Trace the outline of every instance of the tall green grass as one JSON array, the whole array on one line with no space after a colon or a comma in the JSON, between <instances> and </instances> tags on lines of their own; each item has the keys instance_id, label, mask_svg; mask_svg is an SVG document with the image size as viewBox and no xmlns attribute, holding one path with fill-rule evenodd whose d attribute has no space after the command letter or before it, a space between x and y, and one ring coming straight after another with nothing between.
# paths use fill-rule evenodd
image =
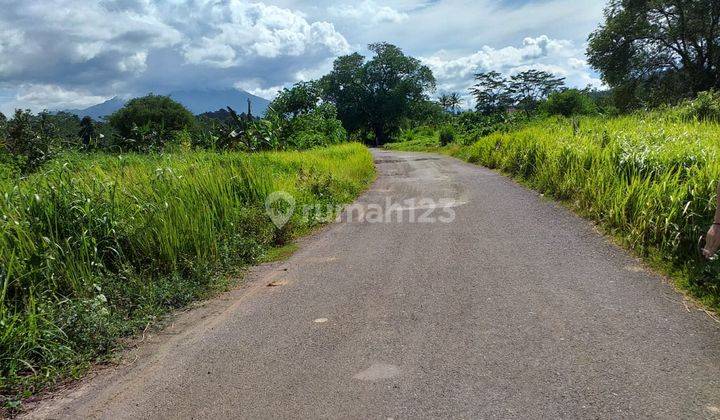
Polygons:
<instances>
[{"instance_id":1,"label":"tall green grass","mask_svg":"<svg viewBox=\"0 0 720 420\"><path fill-rule=\"evenodd\" d=\"M228 272L257 260L271 247L282 244L321 221L301 219L298 210L287 226L278 230L264 213L264 198L275 190L291 192L299 204L338 204L352 201L369 183L374 175L371 154L360 144L347 144L302 152L272 152L252 154L199 152L170 155L70 155L57 159L27 179L2 179L0 205L0 388L6 397L34 391L34 387L68 374L113 348L119 338L135 331L159 315L205 295L223 285Z\"/></svg>"},{"instance_id":2,"label":"tall green grass","mask_svg":"<svg viewBox=\"0 0 720 420\"><path fill-rule=\"evenodd\" d=\"M696 247L698 237L706 231L713 218L717 183L720 178L720 164L718 160L720 145L720 125L710 122L699 122L682 115L679 108L614 118L588 117L579 119L579 130L575 132L572 119L554 117L536 121L516 130L491 134L468 146L453 146L443 150L430 143L424 150L442 150L468 161L503 171L539 191L566 202L581 214L594 220L608 232L645 257L678 276L680 284L714 308L720 307L720 268L717 263L707 263L698 258ZM407 143L410 150L418 150L424 138ZM403 143L395 143L392 148L404 150Z\"/></svg>"}]
</instances>

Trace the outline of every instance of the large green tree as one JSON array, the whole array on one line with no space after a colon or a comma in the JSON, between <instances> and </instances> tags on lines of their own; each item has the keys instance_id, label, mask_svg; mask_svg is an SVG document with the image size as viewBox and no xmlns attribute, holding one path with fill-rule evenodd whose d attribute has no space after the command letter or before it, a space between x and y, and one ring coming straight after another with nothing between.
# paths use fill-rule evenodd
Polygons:
<instances>
[{"instance_id":1,"label":"large green tree","mask_svg":"<svg viewBox=\"0 0 720 420\"><path fill-rule=\"evenodd\" d=\"M428 100L428 94L435 90L435 79L430 69L415 58L405 55L399 47L386 43L369 44L369 49L375 55L369 60L357 53L341 57L335 61L332 72L321 79L324 99L334 104L337 108L338 116L347 130L351 132L360 131L372 132L376 145L383 144L398 131L402 121L411 116L415 104Z\"/></svg>"},{"instance_id":2,"label":"large green tree","mask_svg":"<svg viewBox=\"0 0 720 420\"><path fill-rule=\"evenodd\" d=\"M589 38L588 55L590 64L599 71L604 81L618 92L626 96L625 102L632 102L632 96L640 95L665 101L671 101L706 90L720 87L720 0L611 0L605 11L605 21Z\"/></svg>"},{"instance_id":3,"label":"large green tree","mask_svg":"<svg viewBox=\"0 0 720 420\"><path fill-rule=\"evenodd\" d=\"M546 99L550 95L563 89L565 85L565 79L561 77L557 77L550 73L534 69L530 69L511 76L509 84L509 89L517 107L527 112L535 111L542 100Z\"/></svg>"},{"instance_id":4,"label":"large green tree","mask_svg":"<svg viewBox=\"0 0 720 420\"><path fill-rule=\"evenodd\" d=\"M121 136L130 138L138 135L137 128L155 131L166 140L175 132L194 127L195 123L195 116L182 105L169 97L151 94L146 96L130 100L125 106L110 116L109 121L110 125L118 131Z\"/></svg>"},{"instance_id":5,"label":"large green tree","mask_svg":"<svg viewBox=\"0 0 720 420\"><path fill-rule=\"evenodd\" d=\"M279 92L278 96L270 103L270 112L274 112L279 115L295 117L309 113L317 107L320 101L321 95L321 90L318 82L314 81L302 82L297 83L290 88L286 88Z\"/></svg>"},{"instance_id":6,"label":"large green tree","mask_svg":"<svg viewBox=\"0 0 720 420\"><path fill-rule=\"evenodd\" d=\"M483 115L490 115L506 111L514 102L513 94L510 88L509 82L501 73L494 71L475 74L476 84L469 89L476 102L476 110Z\"/></svg>"}]
</instances>

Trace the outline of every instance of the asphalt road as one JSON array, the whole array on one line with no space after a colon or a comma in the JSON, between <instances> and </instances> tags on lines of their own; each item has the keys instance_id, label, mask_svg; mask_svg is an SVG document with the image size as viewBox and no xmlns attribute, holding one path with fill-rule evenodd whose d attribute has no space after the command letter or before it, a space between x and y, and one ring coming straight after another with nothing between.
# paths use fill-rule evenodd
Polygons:
<instances>
[{"instance_id":1,"label":"asphalt road","mask_svg":"<svg viewBox=\"0 0 720 420\"><path fill-rule=\"evenodd\" d=\"M301 249L289 260L253 269L246 285L181 315L164 332L150 336L118 367L101 370L91 378L43 403L29 415L37 417L172 418L440 418L517 417L610 418L629 417L720 417L720 324L688 303L659 276L646 272L635 259L597 234L589 223L496 173L446 157L375 151L380 177L371 190L359 200L366 212L332 225L302 243ZM377 211L377 206L387 207L391 198L389 218ZM433 210L430 199L443 206Z\"/></svg>"}]
</instances>

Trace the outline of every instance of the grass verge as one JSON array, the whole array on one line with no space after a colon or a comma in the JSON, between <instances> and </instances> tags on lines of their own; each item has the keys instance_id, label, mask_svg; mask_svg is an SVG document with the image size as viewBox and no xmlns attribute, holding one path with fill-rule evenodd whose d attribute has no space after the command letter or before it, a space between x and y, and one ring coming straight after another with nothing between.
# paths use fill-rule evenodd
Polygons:
<instances>
[{"instance_id":1,"label":"grass verge","mask_svg":"<svg viewBox=\"0 0 720 420\"><path fill-rule=\"evenodd\" d=\"M0 199L0 381L4 407L16 409L20 400L63 378L77 376L91 363L111 352L122 338L133 334L161 315L223 289L238 269L248 264L281 258L293 250L292 240L325 221L303 217L299 209L303 204L332 206L350 202L375 178L370 152L361 144L347 144L301 152L271 152L254 154L197 152L172 155L67 155L52 162L40 172L24 180L2 180L3 195ZM265 198L274 191L288 191L298 203L288 224L276 229L265 213Z\"/></svg>"},{"instance_id":2,"label":"grass verge","mask_svg":"<svg viewBox=\"0 0 720 420\"><path fill-rule=\"evenodd\" d=\"M720 263L701 260L696 251L697 238L707 230L715 210L716 187L720 172L718 133L720 124L685 120L670 110L614 118L590 117L579 119L579 129L568 119L554 117L534 122L512 131L490 134L467 146L455 145L440 147L437 135L425 135L389 145L389 149L445 153L508 174L529 187L561 201L581 215L596 222L600 228L646 260L653 267L671 276L678 286L715 311L720 308Z\"/></svg>"}]
</instances>

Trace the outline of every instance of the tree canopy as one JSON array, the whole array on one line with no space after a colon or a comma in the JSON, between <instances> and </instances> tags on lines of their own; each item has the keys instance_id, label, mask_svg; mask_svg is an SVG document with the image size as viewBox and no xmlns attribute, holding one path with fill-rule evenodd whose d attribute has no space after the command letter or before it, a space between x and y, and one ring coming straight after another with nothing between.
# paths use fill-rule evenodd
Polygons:
<instances>
[{"instance_id":1,"label":"tree canopy","mask_svg":"<svg viewBox=\"0 0 720 420\"><path fill-rule=\"evenodd\" d=\"M299 115L306 114L315 109L320 101L321 95L321 90L319 84L314 80L309 82L302 82L296 83L293 87L283 89L273 101L270 105L270 112L274 112L280 115L286 115L294 117Z\"/></svg>"},{"instance_id":2,"label":"tree canopy","mask_svg":"<svg viewBox=\"0 0 720 420\"><path fill-rule=\"evenodd\" d=\"M396 46L386 43L376 43L368 46L375 55L368 61L361 55L356 53L338 58L335 62L331 73L322 78L320 82L323 90L323 99L335 105L340 119L347 130L353 132L358 130L373 133L376 144L385 143L399 128L403 119L411 115L415 104L428 100L428 94L435 90L435 79L430 69L415 58L407 56Z\"/></svg>"},{"instance_id":3,"label":"tree canopy","mask_svg":"<svg viewBox=\"0 0 720 420\"><path fill-rule=\"evenodd\" d=\"M527 112L534 111L542 100L563 88L565 79L561 77L557 77L547 72L534 69L531 69L511 76L509 84L509 89L517 107Z\"/></svg>"},{"instance_id":4,"label":"tree canopy","mask_svg":"<svg viewBox=\"0 0 720 420\"><path fill-rule=\"evenodd\" d=\"M130 100L125 106L109 117L109 122L123 137L134 137L136 128L143 128L169 134L173 132L193 127L195 123L195 116L183 106L169 97L150 94L150 95Z\"/></svg>"},{"instance_id":5,"label":"tree canopy","mask_svg":"<svg viewBox=\"0 0 720 420\"><path fill-rule=\"evenodd\" d=\"M438 99L439 104L446 110L454 114L456 113L458 108L459 108L462 101L460 94L456 92L451 92L453 93L448 93L440 95Z\"/></svg>"},{"instance_id":6,"label":"tree canopy","mask_svg":"<svg viewBox=\"0 0 720 420\"><path fill-rule=\"evenodd\" d=\"M605 11L605 21L589 38L588 55L590 64L599 71L604 82L626 97L625 102L630 102L634 96L642 96L641 100L655 102L669 102L720 86L719 68L720 64L720 2L716 0L611 0Z\"/></svg>"},{"instance_id":7,"label":"tree canopy","mask_svg":"<svg viewBox=\"0 0 720 420\"><path fill-rule=\"evenodd\" d=\"M559 78L547 72L531 69L511 76L509 79L500 73L495 71L475 74L476 84L469 89L476 101L476 110L485 115L490 115L504 112L511 107L517 107L528 112L535 111L542 100L546 99L551 94L564 89L564 78Z\"/></svg>"}]
</instances>

